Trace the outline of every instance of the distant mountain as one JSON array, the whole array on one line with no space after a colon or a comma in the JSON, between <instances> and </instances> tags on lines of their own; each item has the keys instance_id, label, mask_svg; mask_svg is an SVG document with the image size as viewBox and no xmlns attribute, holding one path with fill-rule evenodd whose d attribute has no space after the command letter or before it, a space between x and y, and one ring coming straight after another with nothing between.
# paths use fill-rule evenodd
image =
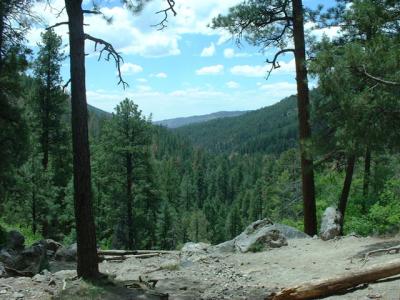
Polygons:
<instances>
[{"instance_id":1,"label":"distant mountain","mask_svg":"<svg viewBox=\"0 0 400 300\"><path fill-rule=\"evenodd\" d=\"M280 153L286 150L297 146L298 129L297 116L297 105L296 96L290 96L273 105L234 117L213 120L206 122L184 126L173 130L175 132L191 140L194 145L208 150L215 153L230 153L234 152L243 153Z\"/></svg>"},{"instance_id":2,"label":"distant mountain","mask_svg":"<svg viewBox=\"0 0 400 300\"><path fill-rule=\"evenodd\" d=\"M170 119L159 121L154 122L154 124L161 125L162 125L169 128L176 128L192 124L206 122L212 120L226 118L239 116L244 114L248 112L249 111L219 111L221 112L210 113L212 114L200 115L196 116L184 117Z\"/></svg>"}]
</instances>

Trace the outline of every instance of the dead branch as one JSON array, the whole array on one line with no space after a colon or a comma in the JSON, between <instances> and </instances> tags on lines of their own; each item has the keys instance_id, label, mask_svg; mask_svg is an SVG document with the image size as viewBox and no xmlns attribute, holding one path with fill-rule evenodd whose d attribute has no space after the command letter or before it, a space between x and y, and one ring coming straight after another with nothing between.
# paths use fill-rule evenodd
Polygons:
<instances>
[{"instance_id":1,"label":"dead branch","mask_svg":"<svg viewBox=\"0 0 400 300\"><path fill-rule=\"evenodd\" d=\"M21 271L5 266L5 270L8 274L12 276L28 277L32 277L35 275L31 272L27 271Z\"/></svg>"},{"instance_id":2,"label":"dead branch","mask_svg":"<svg viewBox=\"0 0 400 300\"><path fill-rule=\"evenodd\" d=\"M122 56L118 53L110 43L98 38L96 38L88 34L85 34L85 39L94 42L95 44L94 50L97 51L97 47L99 44L104 46L103 47L100 51L98 60L100 60L104 52L106 52L105 60L109 61L112 57L115 62L118 73L118 76L119 80L118 85L121 83L124 89L130 85L127 82L123 80L121 69L121 65L124 61Z\"/></svg>"},{"instance_id":3,"label":"dead branch","mask_svg":"<svg viewBox=\"0 0 400 300\"><path fill-rule=\"evenodd\" d=\"M168 6L168 8L156 12L156 14L164 14L164 17L162 21L157 24L151 26L155 27L159 27L158 30L162 30L167 27L168 17L168 13L171 11L173 14L173 16L176 16L177 14L174 7L175 5L175 0L167 0Z\"/></svg>"},{"instance_id":4,"label":"dead branch","mask_svg":"<svg viewBox=\"0 0 400 300\"><path fill-rule=\"evenodd\" d=\"M374 250L367 253L365 255L363 259L364 263L368 261L368 259L371 255L375 255L381 253L388 254L392 254L399 253L400 251L400 244L399 246L389 247L391 248L380 249Z\"/></svg>"},{"instance_id":5,"label":"dead branch","mask_svg":"<svg viewBox=\"0 0 400 300\"><path fill-rule=\"evenodd\" d=\"M69 79L62 87L63 91L65 91L65 90L71 82L71 79Z\"/></svg>"},{"instance_id":6,"label":"dead branch","mask_svg":"<svg viewBox=\"0 0 400 300\"><path fill-rule=\"evenodd\" d=\"M286 288L275 294L268 295L266 299L277 300L294 300L313 299L348 291L350 289L358 286L364 284L372 283L382 279L400 274L400 258L386 263L378 264L372 266L366 269L358 270L360 271L349 272L343 275L340 275L325 279L322 279L310 282L303 283L294 287Z\"/></svg>"},{"instance_id":7,"label":"dead branch","mask_svg":"<svg viewBox=\"0 0 400 300\"><path fill-rule=\"evenodd\" d=\"M69 25L69 22L67 21L63 21L65 22L60 22L46 28L46 30L49 30L56 27L64 25Z\"/></svg>"},{"instance_id":8,"label":"dead branch","mask_svg":"<svg viewBox=\"0 0 400 300\"><path fill-rule=\"evenodd\" d=\"M396 86L400 86L400 82L396 82L383 79L372 75L368 73L365 66L362 66L363 70L363 74L367 77L377 82L385 85Z\"/></svg>"},{"instance_id":9,"label":"dead branch","mask_svg":"<svg viewBox=\"0 0 400 300\"><path fill-rule=\"evenodd\" d=\"M291 48L287 48L289 49L283 49L277 52L274 56L273 60L271 62L268 58L266 61L267 63L271 64L271 68L268 73L267 78L268 79L271 73L274 69L280 68L280 65L278 61L277 60L279 57L281 55L288 52L295 52L295 50Z\"/></svg>"}]
</instances>

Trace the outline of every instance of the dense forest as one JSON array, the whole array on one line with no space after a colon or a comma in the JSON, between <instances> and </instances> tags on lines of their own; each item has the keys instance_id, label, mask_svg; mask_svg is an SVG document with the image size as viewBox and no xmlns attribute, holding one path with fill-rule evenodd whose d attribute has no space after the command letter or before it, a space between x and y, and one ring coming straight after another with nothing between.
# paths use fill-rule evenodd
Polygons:
<instances>
[{"instance_id":1,"label":"dense forest","mask_svg":"<svg viewBox=\"0 0 400 300\"><path fill-rule=\"evenodd\" d=\"M353 232L362 235L397 233L400 225L400 69L400 8L397 1L356 0L346 7L341 1L335 9L310 12L308 18L320 27L336 25L343 27L338 38L306 41L310 54L306 69L318 82L318 87L310 93L309 120L312 135L306 135L307 128L298 131L305 123L299 123L299 100L304 94L290 96L271 106L237 116L209 121L171 129L156 125L141 112L134 99L123 99L111 114L89 106L89 134L92 200L98 245L104 248L127 249L176 249L188 241L223 242L236 236L251 222L264 218L303 229L304 216L302 176L306 174L303 162L311 163L315 188L316 217L320 218L324 209L330 206L338 207L344 216L344 234ZM24 35L31 24L28 15L31 0L1 2L0 80L0 207L2 228L17 227L32 239L51 238L67 244L75 242L77 237L74 213L74 163L71 121L79 110L74 106L73 97L65 88L60 73L61 64L67 58L61 49L61 38L51 29L44 32L37 54L28 48ZM237 18L253 16L263 1L248 1L214 20L214 28L228 28L234 35ZM257 23L253 23L246 38L262 48L269 46L262 34L269 34L265 28L257 31Z\"/></svg>"}]
</instances>

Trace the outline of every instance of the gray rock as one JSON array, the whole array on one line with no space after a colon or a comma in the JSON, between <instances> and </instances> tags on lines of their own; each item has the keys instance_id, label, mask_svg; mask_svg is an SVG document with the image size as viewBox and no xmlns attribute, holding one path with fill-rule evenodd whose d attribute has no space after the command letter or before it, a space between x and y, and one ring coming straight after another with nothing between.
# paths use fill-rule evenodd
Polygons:
<instances>
[{"instance_id":1,"label":"gray rock","mask_svg":"<svg viewBox=\"0 0 400 300\"><path fill-rule=\"evenodd\" d=\"M181 250L181 252L185 252L196 253L201 252L199 253L206 252L207 250L210 246L211 245L206 243L200 242L198 243L188 242L186 243L185 243Z\"/></svg>"},{"instance_id":2,"label":"gray rock","mask_svg":"<svg viewBox=\"0 0 400 300\"><path fill-rule=\"evenodd\" d=\"M286 238L287 239L296 239L311 238L310 236L303 232L295 228L291 227L287 225L275 223L272 226L281 232Z\"/></svg>"},{"instance_id":3,"label":"gray rock","mask_svg":"<svg viewBox=\"0 0 400 300\"><path fill-rule=\"evenodd\" d=\"M230 253L235 252L235 240L233 239L219 244L211 247L212 251L223 253Z\"/></svg>"},{"instance_id":4,"label":"gray rock","mask_svg":"<svg viewBox=\"0 0 400 300\"><path fill-rule=\"evenodd\" d=\"M76 261L77 255L77 244L75 243L67 247L61 247L57 250L55 254L55 258L56 260L67 261Z\"/></svg>"},{"instance_id":5,"label":"gray rock","mask_svg":"<svg viewBox=\"0 0 400 300\"><path fill-rule=\"evenodd\" d=\"M23 235L19 232L15 230L12 230L7 233L7 248L15 250L23 250L24 248L25 239Z\"/></svg>"},{"instance_id":6,"label":"gray rock","mask_svg":"<svg viewBox=\"0 0 400 300\"><path fill-rule=\"evenodd\" d=\"M59 243L51 239L47 239L45 240L46 248L48 251L52 251L53 253L57 252L58 249L62 247L62 244Z\"/></svg>"},{"instance_id":7,"label":"gray rock","mask_svg":"<svg viewBox=\"0 0 400 300\"><path fill-rule=\"evenodd\" d=\"M6 272L4 264L0 262L0 278L8 277L7 276L7 272Z\"/></svg>"},{"instance_id":8,"label":"gray rock","mask_svg":"<svg viewBox=\"0 0 400 300\"><path fill-rule=\"evenodd\" d=\"M8 250L8 251L5 249L1 249L0 252L0 262L7 266L12 267L14 267L15 263L15 258L9 253L13 251L11 250L12 251Z\"/></svg>"},{"instance_id":9,"label":"gray rock","mask_svg":"<svg viewBox=\"0 0 400 300\"><path fill-rule=\"evenodd\" d=\"M46 265L47 262L46 249L45 245L42 241L34 243L31 247L27 248L18 254L16 257L15 267L17 270L31 272L35 274L39 273Z\"/></svg>"},{"instance_id":10,"label":"gray rock","mask_svg":"<svg viewBox=\"0 0 400 300\"><path fill-rule=\"evenodd\" d=\"M224 253L232 253L237 251L242 252L267 250L265 249L280 247L287 245L287 239L310 238L308 235L292 227L282 224L274 223L268 219L262 219L254 222L247 227L243 233L231 240L211 247L209 251Z\"/></svg>"},{"instance_id":11,"label":"gray rock","mask_svg":"<svg viewBox=\"0 0 400 300\"><path fill-rule=\"evenodd\" d=\"M340 235L341 228L340 227L340 223L341 215L339 211L333 207L328 207L325 211L323 215L322 220L320 232L320 236L322 240L329 240L334 238Z\"/></svg>"},{"instance_id":12,"label":"gray rock","mask_svg":"<svg viewBox=\"0 0 400 300\"><path fill-rule=\"evenodd\" d=\"M235 249L239 252L245 253L251 251L261 251L266 250L270 248L277 248L288 245L287 240L283 234L277 229L272 225L261 226L257 225L254 231L252 227L253 223L241 234L235 238Z\"/></svg>"}]
</instances>

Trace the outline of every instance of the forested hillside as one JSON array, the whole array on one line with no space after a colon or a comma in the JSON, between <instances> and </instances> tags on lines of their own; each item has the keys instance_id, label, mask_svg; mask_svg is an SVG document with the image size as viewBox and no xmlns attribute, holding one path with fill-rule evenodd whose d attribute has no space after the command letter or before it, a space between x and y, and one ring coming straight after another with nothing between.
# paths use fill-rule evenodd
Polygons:
<instances>
[{"instance_id":1,"label":"forested hillside","mask_svg":"<svg viewBox=\"0 0 400 300\"><path fill-rule=\"evenodd\" d=\"M186 137L195 145L211 151L215 153L229 153L233 152L242 153L273 153L278 154L297 145L297 110L296 97L292 96L282 100L276 104L258 110L252 111L237 117L218 119L199 124L194 124L178 128L174 131Z\"/></svg>"},{"instance_id":2,"label":"forested hillside","mask_svg":"<svg viewBox=\"0 0 400 300\"><path fill-rule=\"evenodd\" d=\"M155 121L154 124L161 125L162 125L169 128L176 128L191 124L206 122L211 120L218 119L233 117L242 115L243 114L248 113L245 111L222 111L218 112L204 115L185 117L176 118L159 121Z\"/></svg>"}]
</instances>

